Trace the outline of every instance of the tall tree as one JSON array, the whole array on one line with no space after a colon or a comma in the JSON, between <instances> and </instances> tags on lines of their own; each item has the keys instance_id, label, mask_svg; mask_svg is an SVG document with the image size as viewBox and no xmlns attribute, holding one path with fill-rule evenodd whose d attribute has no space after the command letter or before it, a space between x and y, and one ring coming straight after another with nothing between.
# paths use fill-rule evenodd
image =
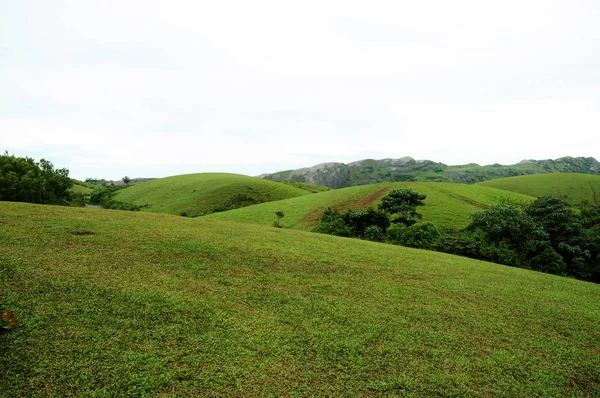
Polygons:
<instances>
[{"instance_id":1,"label":"tall tree","mask_svg":"<svg viewBox=\"0 0 600 398\"><path fill-rule=\"evenodd\" d=\"M394 216L391 223L402 223L408 226L414 225L417 221L415 220L422 218L422 215L416 212L417 207L425 205L424 200L426 199L426 195L420 194L409 189L397 189L392 191L384 197L379 205L379 209L383 210Z\"/></svg>"}]
</instances>

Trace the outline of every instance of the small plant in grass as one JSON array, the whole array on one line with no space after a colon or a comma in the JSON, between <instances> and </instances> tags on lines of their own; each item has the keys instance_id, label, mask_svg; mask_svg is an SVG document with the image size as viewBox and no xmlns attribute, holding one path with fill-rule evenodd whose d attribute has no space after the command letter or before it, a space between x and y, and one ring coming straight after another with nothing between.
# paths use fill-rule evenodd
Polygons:
<instances>
[{"instance_id":1,"label":"small plant in grass","mask_svg":"<svg viewBox=\"0 0 600 398\"><path fill-rule=\"evenodd\" d=\"M285 215L283 211L276 211L275 214L277 218L278 219L274 222L273 226L277 228L281 228L280 221Z\"/></svg>"},{"instance_id":2,"label":"small plant in grass","mask_svg":"<svg viewBox=\"0 0 600 398\"><path fill-rule=\"evenodd\" d=\"M0 300L0 329L9 329L13 328L17 326L17 322L12 312L7 311L7 310L2 302Z\"/></svg>"}]
</instances>

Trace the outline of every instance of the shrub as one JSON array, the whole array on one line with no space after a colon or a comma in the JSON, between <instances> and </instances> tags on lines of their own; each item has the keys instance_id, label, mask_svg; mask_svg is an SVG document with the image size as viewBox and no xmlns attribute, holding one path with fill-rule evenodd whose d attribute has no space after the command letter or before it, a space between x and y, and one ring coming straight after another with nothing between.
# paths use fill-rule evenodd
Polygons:
<instances>
[{"instance_id":1,"label":"shrub","mask_svg":"<svg viewBox=\"0 0 600 398\"><path fill-rule=\"evenodd\" d=\"M393 223L386 231L387 240L392 243L401 245L404 240L404 235L408 228L405 224L399 223Z\"/></svg>"},{"instance_id":2,"label":"shrub","mask_svg":"<svg viewBox=\"0 0 600 398\"><path fill-rule=\"evenodd\" d=\"M390 224L389 216L386 212L370 207L366 209L353 210L351 209L344 213L343 216L344 223L351 229L353 237L363 238L368 227L377 226L382 231L386 231Z\"/></svg>"},{"instance_id":3,"label":"shrub","mask_svg":"<svg viewBox=\"0 0 600 398\"><path fill-rule=\"evenodd\" d=\"M366 240L378 242L382 242L386 240L386 233L380 227L375 225L372 225L366 228L362 238Z\"/></svg>"},{"instance_id":4,"label":"shrub","mask_svg":"<svg viewBox=\"0 0 600 398\"><path fill-rule=\"evenodd\" d=\"M406 232L403 236L403 244L412 247L426 249L431 249L435 247L440 234L436 227L430 221L425 223L417 224L407 228Z\"/></svg>"},{"instance_id":5,"label":"shrub","mask_svg":"<svg viewBox=\"0 0 600 398\"><path fill-rule=\"evenodd\" d=\"M350 227L345 223L344 219L343 214L336 210L332 210L331 208L327 208L324 213L322 218L313 230L315 232L339 236L348 237L352 237L352 231Z\"/></svg>"},{"instance_id":6,"label":"shrub","mask_svg":"<svg viewBox=\"0 0 600 398\"><path fill-rule=\"evenodd\" d=\"M389 240L396 244L411 247L432 250L438 248L438 240L440 236L440 233L432 223L426 222L427 223L418 224L408 227L406 225L398 223L391 226L387 231L387 236Z\"/></svg>"}]
</instances>

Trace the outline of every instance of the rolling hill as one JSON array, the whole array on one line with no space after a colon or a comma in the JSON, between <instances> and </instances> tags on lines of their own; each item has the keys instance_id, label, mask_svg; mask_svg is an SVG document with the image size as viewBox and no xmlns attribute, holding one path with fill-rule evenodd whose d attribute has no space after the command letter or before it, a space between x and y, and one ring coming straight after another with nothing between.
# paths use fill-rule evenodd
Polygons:
<instances>
[{"instance_id":1,"label":"rolling hill","mask_svg":"<svg viewBox=\"0 0 600 398\"><path fill-rule=\"evenodd\" d=\"M340 395L375 396L592 396L600 394L600 285L437 253L298 231L166 215L0 202L0 282L2 301L15 314L20 326L1 335L0 395L21 396L99 396L331 396Z\"/></svg>"},{"instance_id":2,"label":"rolling hill","mask_svg":"<svg viewBox=\"0 0 600 398\"><path fill-rule=\"evenodd\" d=\"M534 198L520 194L491 188L472 185L446 183L406 182L365 185L318 193L313 195L287 199L209 215L205 218L267 225L271 225L275 219L274 215L275 211L283 211L286 215L281 221L281 225L288 228L305 229L312 228L318 221L327 207L342 210L350 208L362 208L377 204L390 190L398 188L411 189L427 196L424 207L419 209L424 221L429 221L439 226L447 226L464 227L470 223L470 214L486 208L490 205L506 201L525 203L531 202Z\"/></svg>"},{"instance_id":3,"label":"rolling hill","mask_svg":"<svg viewBox=\"0 0 600 398\"><path fill-rule=\"evenodd\" d=\"M90 195L93 191L93 189L87 186L82 184L74 183L70 190L72 193L86 195Z\"/></svg>"},{"instance_id":4,"label":"rolling hill","mask_svg":"<svg viewBox=\"0 0 600 398\"><path fill-rule=\"evenodd\" d=\"M305 195L311 194L310 191L285 184L237 174L219 173L200 173L168 177L137 184L119 191L115 196L115 200L135 204L142 207L142 211L158 212L179 215L196 216L243 206Z\"/></svg>"},{"instance_id":5,"label":"rolling hill","mask_svg":"<svg viewBox=\"0 0 600 398\"><path fill-rule=\"evenodd\" d=\"M563 199L572 205L577 205L586 200L591 203L597 202L600 198L600 176L574 173L553 173L549 174L544 174L510 177L483 182L476 185L495 188L537 197L552 195Z\"/></svg>"}]
</instances>

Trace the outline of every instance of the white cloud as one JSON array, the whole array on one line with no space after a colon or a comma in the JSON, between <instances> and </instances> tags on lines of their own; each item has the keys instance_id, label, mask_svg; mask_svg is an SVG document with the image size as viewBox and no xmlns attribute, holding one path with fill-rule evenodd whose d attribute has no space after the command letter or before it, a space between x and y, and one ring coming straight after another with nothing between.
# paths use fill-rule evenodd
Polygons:
<instances>
[{"instance_id":1,"label":"white cloud","mask_svg":"<svg viewBox=\"0 0 600 398\"><path fill-rule=\"evenodd\" d=\"M27 1L9 4L0 17L0 144L16 154L42 156L70 169L72 175L83 179L92 171L96 177L119 178L125 174L162 176L171 173L223 170L252 174L308 165L323 161L351 161L363 157L398 157L407 155L450 163L512 163L521 159L565 156L600 156L600 146L594 138L600 127L600 51L599 4L595 1L471 1L375 2L329 1L188 2L120 1L87 2L62 0L53 2Z\"/></svg>"}]
</instances>

